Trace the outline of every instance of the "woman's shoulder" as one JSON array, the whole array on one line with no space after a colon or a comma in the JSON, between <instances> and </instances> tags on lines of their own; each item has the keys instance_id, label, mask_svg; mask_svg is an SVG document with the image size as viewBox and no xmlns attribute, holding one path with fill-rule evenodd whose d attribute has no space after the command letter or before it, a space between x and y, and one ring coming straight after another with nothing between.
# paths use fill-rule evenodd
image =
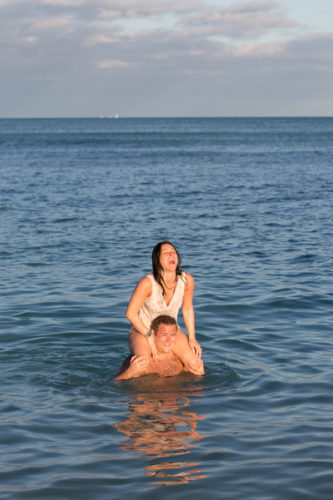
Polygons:
<instances>
[{"instance_id":1,"label":"woman's shoulder","mask_svg":"<svg viewBox=\"0 0 333 500\"><path fill-rule=\"evenodd\" d=\"M185 286L194 286L194 278L188 273L183 271L181 276L185 283Z\"/></svg>"},{"instance_id":2,"label":"woman's shoulder","mask_svg":"<svg viewBox=\"0 0 333 500\"><path fill-rule=\"evenodd\" d=\"M152 275L149 274L140 279L140 280L137 286L141 289L145 290L151 293L152 287Z\"/></svg>"}]
</instances>

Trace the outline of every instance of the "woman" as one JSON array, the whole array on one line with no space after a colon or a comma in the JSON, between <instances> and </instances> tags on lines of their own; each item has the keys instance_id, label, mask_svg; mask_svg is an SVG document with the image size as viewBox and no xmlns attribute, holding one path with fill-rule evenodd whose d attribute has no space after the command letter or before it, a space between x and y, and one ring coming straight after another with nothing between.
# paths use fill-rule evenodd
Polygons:
<instances>
[{"instance_id":1,"label":"woman","mask_svg":"<svg viewBox=\"0 0 333 500\"><path fill-rule=\"evenodd\" d=\"M181 258L175 247L168 240L157 244L154 248L152 254L152 260L153 272L140 280L133 293L127 309L126 316L133 325L129 335L129 344L132 354L136 356L143 356L142 363L150 356L156 354L153 338L150 333L150 325L152 320L158 316L166 314L173 317L177 320L179 308L181 307L188 338L178 326L177 339L173 350L186 366L200 366L201 348L195 337L195 328L193 302L194 278L180 269Z\"/></svg>"}]
</instances>

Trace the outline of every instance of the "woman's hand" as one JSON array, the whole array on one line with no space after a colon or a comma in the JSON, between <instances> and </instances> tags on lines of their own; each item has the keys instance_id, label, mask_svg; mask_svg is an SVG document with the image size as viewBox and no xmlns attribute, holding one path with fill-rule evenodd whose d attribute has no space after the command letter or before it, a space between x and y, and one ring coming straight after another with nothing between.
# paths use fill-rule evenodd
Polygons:
<instances>
[{"instance_id":1,"label":"woman's hand","mask_svg":"<svg viewBox=\"0 0 333 500\"><path fill-rule=\"evenodd\" d=\"M196 340L197 339L189 339L189 345L192 351L199 357L201 357L202 351L202 350L199 344Z\"/></svg>"},{"instance_id":2,"label":"woman's hand","mask_svg":"<svg viewBox=\"0 0 333 500\"><path fill-rule=\"evenodd\" d=\"M158 354L157 351L154 340L154 336L152 334L149 338L148 336L148 340L151 350L153 359L156 359Z\"/></svg>"}]
</instances>

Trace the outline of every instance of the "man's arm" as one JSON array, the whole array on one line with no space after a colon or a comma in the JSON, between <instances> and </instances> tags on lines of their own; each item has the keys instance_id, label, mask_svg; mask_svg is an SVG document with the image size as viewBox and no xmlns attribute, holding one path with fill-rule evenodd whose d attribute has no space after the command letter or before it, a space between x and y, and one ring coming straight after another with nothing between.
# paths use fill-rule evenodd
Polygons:
<instances>
[{"instance_id":1,"label":"man's arm","mask_svg":"<svg viewBox=\"0 0 333 500\"><path fill-rule=\"evenodd\" d=\"M136 378L146 374L149 363L148 359L142 355L140 356L133 356L126 359L120 369L118 373L114 378L114 380L121 380L125 379Z\"/></svg>"},{"instance_id":2,"label":"man's arm","mask_svg":"<svg viewBox=\"0 0 333 500\"><path fill-rule=\"evenodd\" d=\"M198 357L196 357L194 361L187 363L184 364L184 369L196 375L200 375L200 376L205 374L204 365L202 359Z\"/></svg>"}]
</instances>

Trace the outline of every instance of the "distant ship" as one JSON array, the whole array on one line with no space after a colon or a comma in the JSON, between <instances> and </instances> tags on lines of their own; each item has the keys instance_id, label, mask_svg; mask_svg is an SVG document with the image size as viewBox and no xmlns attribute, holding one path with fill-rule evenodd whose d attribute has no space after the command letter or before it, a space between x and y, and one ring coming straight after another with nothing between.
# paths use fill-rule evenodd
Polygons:
<instances>
[{"instance_id":1,"label":"distant ship","mask_svg":"<svg viewBox=\"0 0 333 500\"><path fill-rule=\"evenodd\" d=\"M105 115L107 116L101 115L100 118L102 119L106 118L111 119L118 119L119 117L120 116L116 113L112 114L114 115Z\"/></svg>"}]
</instances>

